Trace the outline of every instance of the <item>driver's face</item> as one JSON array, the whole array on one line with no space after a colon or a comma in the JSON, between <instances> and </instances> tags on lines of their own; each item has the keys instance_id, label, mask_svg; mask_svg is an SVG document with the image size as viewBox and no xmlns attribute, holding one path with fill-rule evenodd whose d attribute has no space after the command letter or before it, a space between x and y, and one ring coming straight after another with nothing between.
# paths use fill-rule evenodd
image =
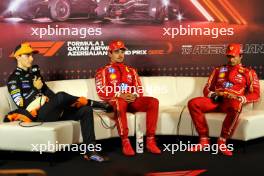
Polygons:
<instances>
[{"instance_id":1,"label":"driver's face","mask_svg":"<svg viewBox=\"0 0 264 176\"><path fill-rule=\"evenodd\" d=\"M33 54L23 54L21 55L16 58L19 65L26 69L31 67L34 59L32 55Z\"/></svg>"},{"instance_id":2,"label":"driver's face","mask_svg":"<svg viewBox=\"0 0 264 176\"><path fill-rule=\"evenodd\" d=\"M242 56L239 55L237 56L228 55L228 57L227 55L228 59L229 65L233 66L237 65L241 63Z\"/></svg>"},{"instance_id":3,"label":"driver's face","mask_svg":"<svg viewBox=\"0 0 264 176\"><path fill-rule=\"evenodd\" d=\"M112 63L122 63L124 60L125 54L125 50L123 49L117 49L119 50L115 50L111 52L108 53L110 54L108 54L110 58Z\"/></svg>"}]
</instances>

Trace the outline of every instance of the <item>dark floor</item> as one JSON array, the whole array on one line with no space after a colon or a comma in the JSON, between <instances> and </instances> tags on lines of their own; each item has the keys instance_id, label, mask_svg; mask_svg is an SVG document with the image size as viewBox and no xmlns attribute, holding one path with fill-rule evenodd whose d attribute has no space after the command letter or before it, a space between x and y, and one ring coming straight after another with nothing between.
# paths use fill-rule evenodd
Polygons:
<instances>
[{"instance_id":1,"label":"dark floor","mask_svg":"<svg viewBox=\"0 0 264 176\"><path fill-rule=\"evenodd\" d=\"M129 172L141 174L152 172L170 172L192 170L199 170L203 169L207 170L201 176L211 175L215 176L216 175L222 176L233 175L262 175L264 159L264 138L259 139L247 142L246 145L242 142L233 140L229 142L234 143L235 151L234 156L228 157L221 155L215 155L208 152L200 152L196 153L188 152L176 152L174 155L169 152L163 152L162 155L154 155L146 152L133 157L126 157L122 155L120 145L120 139L116 138L112 139L97 141L102 144L104 152L111 158L111 161L107 163L98 163L81 160L79 154L76 152L58 152L54 154L43 154L19 152L6 152L2 151L0 154L1 158L1 162L0 169L21 168L39 168L45 170L49 176L66 175L94 175L98 176L103 175L110 175L118 170L122 170L128 173L122 173L118 175L128 175ZM158 136L158 142L161 148L164 149L163 144L177 144L179 139L184 143L190 141L193 143L197 142L197 137L184 137L178 138L174 136ZM54 166L50 166L49 160L53 159ZM135 144L135 138L131 138L132 143ZM217 139L211 139L213 144Z\"/></svg>"}]
</instances>

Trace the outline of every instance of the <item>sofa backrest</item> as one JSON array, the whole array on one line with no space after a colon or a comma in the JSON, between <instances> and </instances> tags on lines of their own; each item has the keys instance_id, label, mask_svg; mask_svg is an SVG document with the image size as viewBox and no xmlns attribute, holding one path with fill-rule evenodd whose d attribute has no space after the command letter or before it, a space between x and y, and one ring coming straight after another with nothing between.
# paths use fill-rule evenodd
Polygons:
<instances>
[{"instance_id":1,"label":"sofa backrest","mask_svg":"<svg viewBox=\"0 0 264 176\"><path fill-rule=\"evenodd\" d=\"M144 89L144 96L151 96L156 98L159 99L160 105L160 106L175 105L177 101L176 96L176 81L175 77L163 76L165 77L141 77L141 81Z\"/></svg>"},{"instance_id":2,"label":"sofa backrest","mask_svg":"<svg viewBox=\"0 0 264 176\"><path fill-rule=\"evenodd\" d=\"M184 77L160 76L156 77L140 77L144 88L144 96L152 96L158 98L160 102L160 106L186 105L189 100L194 97L203 96L202 90L207 80L207 77ZM95 82L94 78L90 79L66 80L47 82L47 85L55 92L64 91L73 95L78 96L82 96L87 97L94 100L100 100L96 92ZM11 98L8 92L6 87L0 87L0 123L6 114L12 110L14 110L16 107ZM250 110L253 108L256 110L264 110L264 80L260 80L261 96L260 100L253 104L248 104L244 109Z\"/></svg>"},{"instance_id":3,"label":"sofa backrest","mask_svg":"<svg viewBox=\"0 0 264 176\"><path fill-rule=\"evenodd\" d=\"M194 97L200 96L204 96L202 91L207 79L206 77L170 77L166 76L160 77L161 76L157 77L141 77L141 78L145 93L144 95L148 96L152 96L158 98L160 102L160 106L179 105L186 105L188 101L189 100Z\"/></svg>"},{"instance_id":4,"label":"sofa backrest","mask_svg":"<svg viewBox=\"0 0 264 176\"><path fill-rule=\"evenodd\" d=\"M88 79L89 84L89 88L87 96L90 100L91 99L98 101L101 101L96 91L95 79L93 77L92 79Z\"/></svg>"},{"instance_id":5,"label":"sofa backrest","mask_svg":"<svg viewBox=\"0 0 264 176\"><path fill-rule=\"evenodd\" d=\"M144 95L151 96L158 98L160 102L160 106L180 106L187 105L188 101L193 98L201 96L203 96L203 89L208 79L207 77L171 77L163 76L165 77L158 76L160 77L141 77L142 83L144 87L144 90L146 90ZM264 106L264 80L260 80L260 87L261 97L259 101L253 104L253 103L248 104L244 105L243 110L244 111L248 111L253 109L253 107L257 110L263 110ZM154 91L156 90L164 90L162 91ZM153 90L152 92L147 90Z\"/></svg>"},{"instance_id":6,"label":"sofa backrest","mask_svg":"<svg viewBox=\"0 0 264 176\"><path fill-rule=\"evenodd\" d=\"M253 104L253 109L256 110L264 110L264 80L260 80L260 97L259 101L258 101L254 103Z\"/></svg>"},{"instance_id":7,"label":"sofa backrest","mask_svg":"<svg viewBox=\"0 0 264 176\"><path fill-rule=\"evenodd\" d=\"M176 87L177 85L176 91L175 89L177 95L176 96L177 101L176 105L186 105L190 99L196 97L203 96L203 89L206 83L208 78L206 77L175 77L176 81Z\"/></svg>"},{"instance_id":8,"label":"sofa backrest","mask_svg":"<svg viewBox=\"0 0 264 176\"><path fill-rule=\"evenodd\" d=\"M88 83L87 79L78 79L76 80L65 80L55 81L47 82L48 87L55 92L58 92L63 91L75 96L85 96L86 98L89 88L89 81Z\"/></svg>"},{"instance_id":9,"label":"sofa backrest","mask_svg":"<svg viewBox=\"0 0 264 176\"><path fill-rule=\"evenodd\" d=\"M3 121L4 117L7 113L11 111L11 103L10 105L11 101L10 103L11 96L10 98L7 88L8 87L0 87L0 124Z\"/></svg>"}]
</instances>

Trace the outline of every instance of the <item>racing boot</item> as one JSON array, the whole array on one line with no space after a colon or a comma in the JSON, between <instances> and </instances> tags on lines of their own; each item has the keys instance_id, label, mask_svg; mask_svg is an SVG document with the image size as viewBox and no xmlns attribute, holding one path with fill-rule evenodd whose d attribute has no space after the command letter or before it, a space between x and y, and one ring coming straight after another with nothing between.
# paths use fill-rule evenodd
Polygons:
<instances>
[{"instance_id":1,"label":"racing boot","mask_svg":"<svg viewBox=\"0 0 264 176\"><path fill-rule=\"evenodd\" d=\"M123 140L122 138L122 151L124 155L129 156L134 156L135 154L135 152L132 147L130 143L130 140L128 138L124 138Z\"/></svg>"},{"instance_id":2,"label":"racing boot","mask_svg":"<svg viewBox=\"0 0 264 176\"><path fill-rule=\"evenodd\" d=\"M147 137L146 142L146 147L148 151L154 154L161 154L161 151L158 147L156 143L155 137Z\"/></svg>"},{"instance_id":3,"label":"racing boot","mask_svg":"<svg viewBox=\"0 0 264 176\"><path fill-rule=\"evenodd\" d=\"M217 142L219 151L224 155L228 156L232 156L233 154L233 152L229 149L228 148L226 144L226 140L227 139L223 138L220 137Z\"/></svg>"},{"instance_id":4,"label":"racing boot","mask_svg":"<svg viewBox=\"0 0 264 176\"><path fill-rule=\"evenodd\" d=\"M188 151L192 152L196 152L204 150L202 149L209 146L207 145L210 145L210 141L209 138L205 137L201 137L200 140L200 142L194 146L189 149Z\"/></svg>"}]
</instances>

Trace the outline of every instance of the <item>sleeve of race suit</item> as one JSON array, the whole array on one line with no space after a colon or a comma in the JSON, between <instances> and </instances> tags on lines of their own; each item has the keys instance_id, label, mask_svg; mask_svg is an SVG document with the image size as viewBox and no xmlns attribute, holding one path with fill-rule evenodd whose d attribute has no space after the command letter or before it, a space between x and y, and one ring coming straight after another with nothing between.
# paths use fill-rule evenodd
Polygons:
<instances>
[{"instance_id":1,"label":"sleeve of race suit","mask_svg":"<svg viewBox=\"0 0 264 176\"><path fill-rule=\"evenodd\" d=\"M214 93L215 95L215 85L218 74L218 72L219 68L217 68L219 67L215 68L209 77L207 82L203 90L203 93L205 97L209 97L210 98Z\"/></svg>"},{"instance_id":2,"label":"sleeve of race suit","mask_svg":"<svg viewBox=\"0 0 264 176\"><path fill-rule=\"evenodd\" d=\"M107 78L108 75L107 70L106 68L101 68L96 71L95 81L96 87L96 89L97 93L100 99L107 101L114 97L115 96L114 92L114 88L109 82Z\"/></svg>"},{"instance_id":3,"label":"sleeve of race suit","mask_svg":"<svg viewBox=\"0 0 264 176\"><path fill-rule=\"evenodd\" d=\"M35 99L35 97L39 92L36 88L32 87L29 93L23 93L19 78L19 76L11 75L8 80L7 86L8 88L9 94L10 92L11 97L15 103L18 108L22 108L26 109L29 104Z\"/></svg>"},{"instance_id":4,"label":"sleeve of race suit","mask_svg":"<svg viewBox=\"0 0 264 176\"><path fill-rule=\"evenodd\" d=\"M55 96L55 93L49 88L44 79L43 76L41 76L43 84L43 87L41 88L41 92L49 98L51 98Z\"/></svg>"},{"instance_id":5,"label":"sleeve of race suit","mask_svg":"<svg viewBox=\"0 0 264 176\"><path fill-rule=\"evenodd\" d=\"M143 87L141 81L137 72L135 69L132 69L133 73L133 86L137 87L136 88L136 92L134 92L138 97L142 97L144 92L143 91Z\"/></svg>"},{"instance_id":6,"label":"sleeve of race suit","mask_svg":"<svg viewBox=\"0 0 264 176\"><path fill-rule=\"evenodd\" d=\"M24 100L22 96L22 93L19 82L14 75L11 75L8 80L7 85L8 91L12 99L18 108L23 108L24 106Z\"/></svg>"},{"instance_id":7,"label":"sleeve of race suit","mask_svg":"<svg viewBox=\"0 0 264 176\"><path fill-rule=\"evenodd\" d=\"M258 77L256 73L252 68L251 71L250 69L247 75L247 88L245 93L244 96L241 96L242 102L245 103L249 103L258 101L258 100L260 97L260 86Z\"/></svg>"}]
</instances>

